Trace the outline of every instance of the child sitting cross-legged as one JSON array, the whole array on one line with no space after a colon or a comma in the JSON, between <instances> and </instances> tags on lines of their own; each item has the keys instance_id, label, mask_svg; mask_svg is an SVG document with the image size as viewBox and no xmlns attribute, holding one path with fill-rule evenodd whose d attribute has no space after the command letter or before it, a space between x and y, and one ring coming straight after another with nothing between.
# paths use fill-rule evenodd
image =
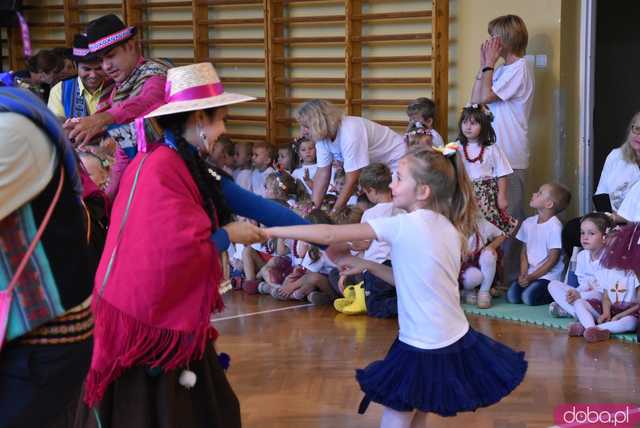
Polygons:
<instances>
[{"instance_id":1,"label":"child sitting cross-legged","mask_svg":"<svg viewBox=\"0 0 640 428\"><path fill-rule=\"evenodd\" d=\"M640 281L634 272L614 269L609 269L602 267L596 271L595 275L600 298L579 299L574 302L574 309L578 321L569 326L568 332L569 336L583 336L587 342L595 342L607 340L612 333L624 333L636 331L638 324L640 305L638 298L637 289L640 285Z\"/></svg>"},{"instance_id":2,"label":"child sitting cross-legged","mask_svg":"<svg viewBox=\"0 0 640 428\"><path fill-rule=\"evenodd\" d=\"M269 279L275 282L282 281L283 278L291 272L291 260L289 257L289 249L283 240L273 239L263 243L254 244L243 248L242 253L242 269L245 277L242 283L242 289L248 294L256 294L260 292L261 281ZM287 208L290 207L287 201L278 197L278 195L269 191L274 186L267 186L265 196L271 200Z\"/></svg>"},{"instance_id":3,"label":"child sitting cross-legged","mask_svg":"<svg viewBox=\"0 0 640 428\"><path fill-rule=\"evenodd\" d=\"M295 256L302 259L301 265L285 278L281 287L273 286L270 294L277 299L286 300L290 299L297 300L306 300L316 305L323 305L330 304L338 297L331 287L328 280L328 274L335 265L320 247L298 240L295 243ZM312 209L306 217L313 224L332 224L331 219L327 213L319 209Z\"/></svg>"},{"instance_id":4,"label":"child sitting cross-legged","mask_svg":"<svg viewBox=\"0 0 640 428\"><path fill-rule=\"evenodd\" d=\"M568 206L571 198L571 192L559 183L545 183L533 195L530 201L530 206L536 210L538 214L524 220L521 227L516 236L523 244L521 253L520 272L518 279L512 283L507 293L507 301L518 304L522 303L533 306L537 305L548 304L553 300L548 291L547 287L550 281L560 279L563 269L561 254L562 245L561 240L562 224L556 216Z\"/></svg>"},{"instance_id":5,"label":"child sitting cross-legged","mask_svg":"<svg viewBox=\"0 0 640 428\"><path fill-rule=\"evenodd\" d=\"M580 242L583 249L577 256L575 274L578 284L576 288L557 280L549 282L548 289L555 302L550 305L551 316L559 316L563 311L568 316L576 317L575 304L579 299L601 298L601 294L597 289L596 272L601 268L600 261L605 245L608 230L613 226L609 217L603 213L594 212L586 215L580 221Z\"/></svg>"}]
</instances>

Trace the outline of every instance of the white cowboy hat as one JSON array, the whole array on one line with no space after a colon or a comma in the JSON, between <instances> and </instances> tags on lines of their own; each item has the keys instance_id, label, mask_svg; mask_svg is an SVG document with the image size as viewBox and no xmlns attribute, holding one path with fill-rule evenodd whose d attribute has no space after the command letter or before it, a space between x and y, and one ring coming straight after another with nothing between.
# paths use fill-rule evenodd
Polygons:
<instances>
[{"instance_id":1,"label":"white cowboy hat","mask_svg":"<svg viewBox=\"0 0 640 428\"><path fill-rule=\"evenodd\" d=\"M144 118L149 118L183 112L192 111L224 106L255 100L255 97L225 92L215 69L211 63L200 63L168 69L167 80L165 94L165 104L147 114Z\"/></svg>"}]
</instances>

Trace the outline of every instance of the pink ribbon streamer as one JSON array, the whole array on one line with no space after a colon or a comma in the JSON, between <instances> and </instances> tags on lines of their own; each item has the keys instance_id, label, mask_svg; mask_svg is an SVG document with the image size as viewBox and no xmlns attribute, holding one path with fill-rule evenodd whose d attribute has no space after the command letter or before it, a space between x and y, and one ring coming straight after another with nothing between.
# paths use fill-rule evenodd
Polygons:
<instances>
[{"instance_id":1,"label":"pink ribbon streamer","mask_svg":"<svg viewBox=\"0 0 640 428\"><path fill-rule=\"evenodd\" d=\"M212 97L222 94L224 90L222 83L208 84L185 89L170 96L171 84L167 79L165 86L165 103L194 100ZM135 119L135 127L138 152L147 152L147 140L144 125L144 117L139 117Z\"/></svg>"},{"instance_id":2,"label":"pink ribbon streamer","mask_svg":"<svg viewBox=\"0 0 640 428\"><path fill-rule=\"evenodd\" d=\"M23 44L23 51L25 59L29 58L32 53L32 49L30 36L29 29L28 25L24 17L21 12L16 12L20 25L21 29L21 33Z\"/></svg>"},{"instance_id":3,"label":"pink ribbon streamer","mask_svg":"<svg viewBox=\"0 0 640 428\"><path fill-rule=\"evenodd\" d=\"M171 102L195 100L217 96L223 93L224 89L222 83L209 84L188 88L171 95L170 94L171 85L168 80L165 89L165 102L167 103Z\"/></svg>"}]
</instances>

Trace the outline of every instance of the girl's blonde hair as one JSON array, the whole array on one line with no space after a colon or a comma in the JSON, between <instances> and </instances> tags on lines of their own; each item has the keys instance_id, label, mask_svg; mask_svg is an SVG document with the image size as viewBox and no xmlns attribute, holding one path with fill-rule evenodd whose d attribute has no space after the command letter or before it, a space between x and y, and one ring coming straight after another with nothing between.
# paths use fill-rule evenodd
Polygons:
<instances>
[{"instance_id":1,"label":"girl's blonde hair","mask_svg":"<svg viewBox=\"0 0 640 428\"><path fill-rule=\"evenodd\" d=\"M640 157L636 151L631 147L632 132L631 132L633 125L636 121L640 121L640 110L633 115L633 116L628 126L628 130L626 140L621 146L622 151L624 160L631 163L636 163L640 164Z\"/></svg>"},{"instance_id":2,"label":"girl's blonde hair","mask_svg":"<svg viewBox=\"0 0 640 428\"><path fill-rule=\"evenodd\" d=\"M520 57L525 55L528 42L528 32L524 21L518 15L504 15L496 18L489 22L488 27L488 31L491 36L499 36L503 44L509 52L511 52Z\"/></svg>"},{"instance_id":3,"label":"girl's blonde hair","mask_svg":"<svg viewBox=\"0 0 640 428\"><path fill-rule=\"evenodd\" d=\"M456 153L448 157L429 147L422 147L410 151L406 156L411 174L417 185L428 185L431 191L426 208L441 214L449 219L462 235L463 242L476 231L478 210L475 200L475 192L466 172L460 155Z\"/></svg>"},{"instance_id":4,"label":"girl's blonde hair","mask_svg":"<svg viewBox=\"0 0 640 428\"><path fill-rule=\"evenodd\" d=\"M333 140L336 136L342 120L344 113L335 106L327 101L318 99L313 99L303 104L294 114L295 119L303 126L309 128L310 138L314 141L319 141L325 139Z\"/></svg>"}]
</instances>

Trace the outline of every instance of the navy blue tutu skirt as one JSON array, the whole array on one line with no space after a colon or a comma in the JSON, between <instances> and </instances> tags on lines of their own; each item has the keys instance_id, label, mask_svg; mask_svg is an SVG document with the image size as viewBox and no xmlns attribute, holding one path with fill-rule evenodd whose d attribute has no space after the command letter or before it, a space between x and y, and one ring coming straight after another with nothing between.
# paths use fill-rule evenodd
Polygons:
<instances>
[{"instance_id":1,"label":"navy blue tutu skirt","mask_svg":"<svg viewBox=\"0 0 640 428\"><path fill-rule=\"evenodd\" d=\"M412 411L416 409L425 412L435 413L444 416L454 416L458 412L471 411L494 404L514 390L523 380L528 367L523 352L516 352L510 348L470 328L468 332L459 340L453 344L439 349L422 349L411 346L396 339L384 360L374 362L364 369L356 369L356 378L365 394L358 412L363 414L371 400L398 411Z\"/></svg>"}]
</instances>

